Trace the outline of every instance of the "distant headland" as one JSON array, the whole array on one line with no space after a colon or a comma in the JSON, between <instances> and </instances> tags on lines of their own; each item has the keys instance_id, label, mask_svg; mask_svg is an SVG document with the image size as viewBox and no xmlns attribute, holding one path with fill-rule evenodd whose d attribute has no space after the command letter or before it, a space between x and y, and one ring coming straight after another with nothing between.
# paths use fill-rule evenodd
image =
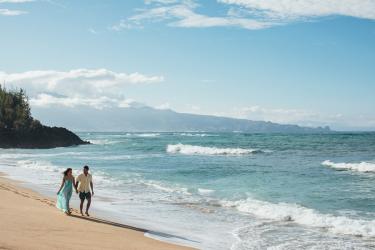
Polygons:
<instances>
[{"instance_id":1,"label":"distant headland","mask_svg":"<svg viewBox=\"0 0 375 250\"><path fill-rule=\"evenodd\" d=\"M51 127L45 126L31 116L31 111L25 91L21 89L16 91L8 91L0 85L0 148L49 148L75 146L85 144L89 144L89 142L84 141L71 131L61 127Z\"/></svg>"},{"instance_id":2,"label":"distant headland","mask_svg":"<svg viewBox=\"0 0 375 250\"><path fill-rule=\"evenodd\" d=\"M334 132L328 126L324 127L306 127L290 124L281 124L263 121L257 121L245 119L238 119L226 117L221 117L209 115L202 115L185 113L181 113L168 109L163 110L154 108L149 106L139 106L132 107L115 107L99 109L81 106L78 113L76 108L70 107L54 106L54 113L49 109L36 107L33 112L35 116L44 121L48 121L52 124L57 124L60 126L72 128L78 131L123 132L123 131L132 132L201 132L228 133L235 132L248 133L290 133L294 134L299 133L330 133Z\"/></svg>"}]
</instances>

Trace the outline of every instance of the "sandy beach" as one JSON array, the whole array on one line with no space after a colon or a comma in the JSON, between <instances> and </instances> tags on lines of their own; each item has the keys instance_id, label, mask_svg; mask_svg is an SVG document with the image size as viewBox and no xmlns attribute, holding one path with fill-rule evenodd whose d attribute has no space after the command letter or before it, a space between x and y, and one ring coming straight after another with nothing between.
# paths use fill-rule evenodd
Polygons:
<instances>
[{"instance_id":1,"label":"sandy beach","mask_svg":"<svg viewBox=\"0 0 375 250\"><path fill-rule=\"evenodd\" d=\"M0 178L0 249L96 249L149 249L153 250L186 249L191 249L184 247L158 241L144 236L147 230L100 219L93 217L82 217L78 215L77 210L74 210L72 216L68 216L61 212L55 208L55 201L45 197L31 190L21 187L17 182L7 179L3 174Z\"/></svg>"}]
</instances>

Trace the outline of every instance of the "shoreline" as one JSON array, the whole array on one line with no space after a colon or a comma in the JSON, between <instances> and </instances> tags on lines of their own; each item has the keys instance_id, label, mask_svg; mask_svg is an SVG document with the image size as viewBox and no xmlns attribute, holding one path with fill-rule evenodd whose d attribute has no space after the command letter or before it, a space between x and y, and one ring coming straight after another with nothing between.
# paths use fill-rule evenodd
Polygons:
<instances>
[{"instance_id":1,"label":"shoreline","mask_svg":"<svg viewBox=\"0 0 375 250\"><path fill-rule=\"evenodd\" d=\"M83 217L78 214L78 210L73 208L73 215L67 216L55 207L55 201L29 188L22 187L21 182L11 179L5 174L0 171L0 195L2 198L0 205L0 221L2 222L0 226L0 249L128 249L175 250L194 249L161 241L145 236L149 230L115 222L95 217Z\"/></svg>"}]
</instances>

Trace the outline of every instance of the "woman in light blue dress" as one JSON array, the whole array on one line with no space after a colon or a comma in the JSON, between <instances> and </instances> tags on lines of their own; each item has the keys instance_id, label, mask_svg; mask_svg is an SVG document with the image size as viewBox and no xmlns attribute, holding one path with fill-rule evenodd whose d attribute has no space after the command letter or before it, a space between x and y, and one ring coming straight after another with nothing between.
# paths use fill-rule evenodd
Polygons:
<instances>
[{"instance_id":1,"label":"woman in light blue dress","mask_svg":"<svg viewBox=\"0 0 375 250\"><path fill-rule=\"evenodd\" d=\"M72 195L73 190L73 186L76 190L75 180L74 176L72 174L72 170L73 169L69 168L62 173L64 174L62 182L59 190L57 193L57 200L56 207L64 212L68 215L70 215L71 214L70 207L69 203Z\"/></svg>"}]
</instances>

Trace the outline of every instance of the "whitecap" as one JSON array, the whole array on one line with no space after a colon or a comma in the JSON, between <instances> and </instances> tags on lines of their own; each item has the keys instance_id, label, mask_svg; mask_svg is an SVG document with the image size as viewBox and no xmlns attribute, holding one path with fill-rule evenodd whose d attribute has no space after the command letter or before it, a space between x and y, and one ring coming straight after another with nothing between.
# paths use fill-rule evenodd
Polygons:
<instances>
[{"instance_id":1,"label":"whitecap","mask_svg":"<svg viewBox=\"0 0 375 250\"><path fill-rule=\"evenodd\" d=\"M160 136L160 133L143 133L141 134L135 134L136 136L141 137L156 137Z\"/></svg>"},{"instance_id":2,"label":"whitecap","mask_svg":"<svg viewBox=\"0 0 375 250\"><path fill-rule=\"evenodd\" d=\"M158 137L162 134L158 133L126 133L126 136L129 137Z\"/></svg>"},{"instance_id":3,"label":"whitecap","mask_svg":"<svg viewBox=\"0 0 375 250\"><path fill-rule=\"evenodd\" d=\"M120 142L118 141L114 141L106 139L91 139L88 141L92 144L97 145L107 145L116 144Z\"/></svg>"},{"instance_id":4,"label":"whitecap","mask_svg":"<svg viewBox=\"0 0 375 250\"><path fill-rule=\"evenodd\" d=\"M168 145L166 151L169 153L177 153L191 155L197 154L202 155L241 155L257 153L263 152L263 151L255 149L232 148L225 148L209 147L201 146L189 145L185 145L180 143L178 144L173 144Z\"/></svg>"},{"instance_id":5,"label":"whitecap","mask_svg":"<svg viewBox=\"0 0 375 250\"><path fill-rule=\"evenodd\" d=\"M180 135L178 136L194 137L204 137L219 136L214 134L198 133L181 133L177 135Z\"/></svg>"},{"instance_id":6,"label":"whitecap","mask_svg":"<svg viewBox=\"0 0 375 250\"><path fill-rule=\"evenodd\" d=\"M202 195L210 195L214 193L215 191L215 190L200 188L198 188L198 193Z\"/></svg>"},{"instance_id":7,"label":"whitecap","mask_svg":"<svg viewBox=\"0 0 375 250\"><path fill-rule=\"evenodd\" d=\"M322 165L330 167L337 169L346 170L351 170L361 172L375 172L375 163L364 162L356 163L336 163L329 161L331 160L327 160L323 162L322 161Z\"/></svg>"},{"instance_id":8,"label":"whitecap","mask_svg":"<svg viewBox=\"0 0 375 250\"><path fill-rule=\"evenodd\" d=\"M326 229L334 233L360 236L375 237L375 220L354 219L344 216L338 216L330 214L323 214L313 209L296 204L282 203L272 203L248 198L248 199L236 201L221 201L222 206L234 208L241 212L248 213L260 218L265 219L297 223L301 225Z\"/></svg>"}]
</instances>

